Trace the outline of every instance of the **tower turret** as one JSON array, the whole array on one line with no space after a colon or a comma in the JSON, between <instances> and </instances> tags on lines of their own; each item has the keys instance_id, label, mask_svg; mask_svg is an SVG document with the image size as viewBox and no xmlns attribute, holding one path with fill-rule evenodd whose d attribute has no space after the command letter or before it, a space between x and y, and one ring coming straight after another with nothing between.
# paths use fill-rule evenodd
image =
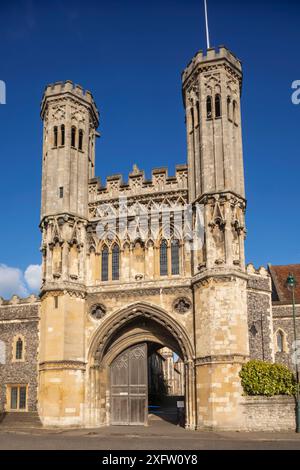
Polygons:
<instances>
[{"instance_id":1,"label":"tower turret","mask_svg":"<svg viewBox=\"0 0 300 470\"><path fill-rule=\"evenodd\" d=\"M190 175L189 189L191 202L206 194L229 190L244 199L244 189L243 158L241 131L240 97L242 82L242 73L241 62L225 47L221 46L218 51L212 48L208 50L205 56L202 51L198 52L184 71L182 76L183 84L183 95L186 114L188 150L188 160Z\"/></svg>"},{"instance_id":2,"label":"tower turret","mask_svg":"<svg viewBox=\"0 0 300 470\"><path fill-rule=\"evenodd\" d=\"M91 93L82 89L79 85L75 85L70 81L65 81L46 86L41 106L41 114L44 124L43 153L42 184L41 225L43 236L42 248L43 254L43 272L44 288L51 287L58 281L84 284L85 274L85 229L88 216L88 184L89 178L94 178L96 129L99 123L99 114Z\"/></svg>"},{"instance_id":3,"label":"tower turret","mask_svg":"<svg viewBox=\"0 0 300 470\"><path fill-rule=\"evenodd\" d=\"M39 413L44 424L75 425L83 423L84 380L85 368L85 339L86 259L86 248L88 216L88 182L94 175L96 129L99 122L99 115L91 93L68 81L47 86L42 101L41 114L44 124L41 221L43 264L43 283L41 293L39 367Z\"/></svg>"},{"instance_id":4,"label":"tower turret","mask_svg":"<svg viewBox=\"0 0 300 470\"><path fill-rule=\"evenodd\" d=\"M88 179L94 177L95 150L95 140L96 132L99 122L99 114L90 91L84 91L81 86L75 85L70 81L65 81L46 86L41 106L41 116L44 122L43 163L41 220L46 216L68 213L83 218L87 218L88 196Z\"/></svg>"},{"instance_id":5,"label":"tower turret","mask_svg":"<svg viewBox=\"0 0 300 470\"><path fill-rule=\"evenodd\" d=\"M203 205L205 230L205 243L202 250L195 254L195 275L199 266L210 268L226 266L232 266L244 270L244 247L245 225L244 221L245 201L243 160L241 124L240 100L242 81L242 71L241 62L225 47L221 46L218 50L210 48L205 56L202 51L197 53L182 74L183 86L183 96L186 115L189 179L189 199L191 203L198 203Z\"/></svg>"},{"instance_id":6,"label":"tower turret","mask_svg":"<svg viewBox=\"0 0 300 470\"><path fill-rule=\"evenodd\" d=\"M193 252L194 268L192 283L194 291L197 400L197 426L226 429L234 425L241 426L243 422L243 413L240 405L242 392L239 375L241 364L249 357L247 317L247 276L245 272L244 247L245 227L244 220L245 204L240 103L242 76L241 62L224 46L218 50L208 49L206 56L200 50L183 72L183 97L186 114L188 158L189 200L194 208L194 213L202 213L203 234L203 244L196 245Z\"/></svg>"}]
</instances>

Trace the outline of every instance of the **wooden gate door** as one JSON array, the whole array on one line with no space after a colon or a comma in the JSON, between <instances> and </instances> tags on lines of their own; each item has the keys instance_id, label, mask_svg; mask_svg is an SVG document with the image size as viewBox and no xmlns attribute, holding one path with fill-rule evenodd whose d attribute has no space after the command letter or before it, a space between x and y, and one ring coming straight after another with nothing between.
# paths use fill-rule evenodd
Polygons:
<instances>
[{"instance_id":1,"label":"wooden gate door","mask_svg":"<svg viewBox=\"0 0 300 470\"><path fill-rule=\"evenodd\" d=\"M143 343L127 349L120 354L112 363L110 367L111 401L111 425L143 425L147 424L148 412L148 373L147 368L148 364L147 357L147 344Z\"/></svg>"}]
</instances>

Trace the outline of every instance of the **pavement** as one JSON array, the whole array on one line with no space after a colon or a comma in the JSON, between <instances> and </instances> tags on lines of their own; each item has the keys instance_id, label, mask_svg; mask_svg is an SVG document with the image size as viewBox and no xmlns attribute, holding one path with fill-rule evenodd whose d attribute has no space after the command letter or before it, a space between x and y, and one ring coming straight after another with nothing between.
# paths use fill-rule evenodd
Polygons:
<instances>
[{"instance_id":1,"label":"pavement","mask_svg":"<svg viewBox=\"0 0 300 470\"><path fill-rule=\"evenodd\" d=\"M233 432L208 432L187 430L161 419L150 420L149 426L115 426L92 429L71 429L67 430L38 428L24 429L13 429L0 426L0 450L6 450L280 450L287 450L300 449L300 434L288 432L284 433L257 433Z\"/></svg>"}]
</instances>

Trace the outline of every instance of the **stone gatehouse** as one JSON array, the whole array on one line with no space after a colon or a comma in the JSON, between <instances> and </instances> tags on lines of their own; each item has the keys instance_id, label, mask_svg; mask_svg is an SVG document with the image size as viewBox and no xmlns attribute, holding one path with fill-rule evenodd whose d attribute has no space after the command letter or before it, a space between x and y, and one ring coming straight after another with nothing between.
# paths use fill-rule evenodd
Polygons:
<instances>
[{"instance_id":1,"label":"stone gatehouse","mask_svg":"<svg viewBox=\"0 0 300 470\"><path fill-rule=\"evenodd\" d=\"M148 419L148 356L164 348L173 351L181 361L184 378L185 426L191 429L245 429L254 425L245 410L257 408L245 403L239 377L240 366L252 357L281 362L293 367L291 360L293 336L290 298L284 283L284 275L291 270L300 275L300 266L256 268L252 265L245 266L245 201L240 102L242 77L241 62L225 47L197 53L182 74L183 101L186 114L187 149L187 165L178 165L174 176L169 176L166 168L153 169L150 181L136 165L125 182L120 175L109 176L103 185L95 175L95 150L100 116L92 94L69 81L46 86L41 107L43 129L41 218L43 279L39 298L0 300L0 412L36 411L45 426L101 426L113 424L146 424ZM297 291L298 313L300 296Z\"/></svg>"}]
</instances>

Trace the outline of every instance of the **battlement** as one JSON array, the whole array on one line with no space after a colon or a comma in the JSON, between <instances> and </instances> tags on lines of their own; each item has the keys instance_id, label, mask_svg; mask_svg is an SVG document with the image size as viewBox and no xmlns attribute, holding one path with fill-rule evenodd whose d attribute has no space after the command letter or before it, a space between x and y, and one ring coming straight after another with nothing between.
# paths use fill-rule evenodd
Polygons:
<instances>
[{"instance_id":1,"label":"battlement","mask_svg":"<svg viewBox=\"0 0 300 470\"><path fill-rule=\"evenodd\" d=\"M224 60L230 63L238 72L242 73L242 68L241 61L228 49L224 46L219 46L219 48L209 48L206 54L201 50L196 53L196 54L187 66L182 73L182 81L185 82L185 81L199 64L208 64L211 62Z\"/></svg>"},{"instance_id":2,"label":"battlement","mask_svg":"<svg viewBox=\"0 0 300 470\"><path fill-rule=\"evenodd\" d=\"M267 270L264 266L260 266L259 268L255 268L255 266L251 263L249 263L246 268L246 270L247 274L252 275L260 276L265 278L269 278L270 276Z\"/></svg>"},{"instance_id":3,"label":"battlement","mask_svg":"<svg viewBox=\"0 0 300 470\"><path fill-rule=\"evenodd\" d=\"M73 93L90 102L90 103L94 102L92 93L88 90L84 90L82 86L76 84L69 80L65 80L67 81L59 81L52 84L49 84L45 87L44 96L49 96L67 92L69 92Z\"/></svg>"},{"instance_id":4,"label":"battlement","mask_svg":"<svg viewBox=\"0 0 300 470\"><path fill-rule=\"evenodd\" d=\"M16 295L13 295L10 300L6 300L1 297L0 298L0 307L2 306L6 306L23 305L39 303L40 302L40 298L34 295L30 295L29 297L23 298L20 297Z\"/></svg>"},{"instance_id":5,"label":"battlement","mask_svg":"<svg viewBox=\"0 0 300 470\"><path fill-rule=\"evenodd\" d=\"M94 202L111 198L117 198L121 195L130 197L131 195L133 196L167 191L182 190L187 190L187 180L188 172L187 165L177 165L176 168L175 176L169 176L167 167L152 169L152 175L151 179L146 179L144 171L140 170L135 164L133 170L129 175L127 183L123 181L122 175L118 174L107 177L105 185L101 185L100 179L96 178L89 181L89 202Z\"/></svg>"},{"instance_id":6,"label":"battlement","mask_svg":"<svg viewBox=\"0 0 300 470\"><path fill-rule=\"evenodd\" d=\"M93 97L92 93L88 90L83 89L83 87L79 85L74 83L70 80L60 81L47 85L45 88L41 105L41 109L43 110L47 99L65 93L69 93L86 102L91 105L94 111L98 121L99 121L99 112Z\"/></svg>"}]
</instances>

